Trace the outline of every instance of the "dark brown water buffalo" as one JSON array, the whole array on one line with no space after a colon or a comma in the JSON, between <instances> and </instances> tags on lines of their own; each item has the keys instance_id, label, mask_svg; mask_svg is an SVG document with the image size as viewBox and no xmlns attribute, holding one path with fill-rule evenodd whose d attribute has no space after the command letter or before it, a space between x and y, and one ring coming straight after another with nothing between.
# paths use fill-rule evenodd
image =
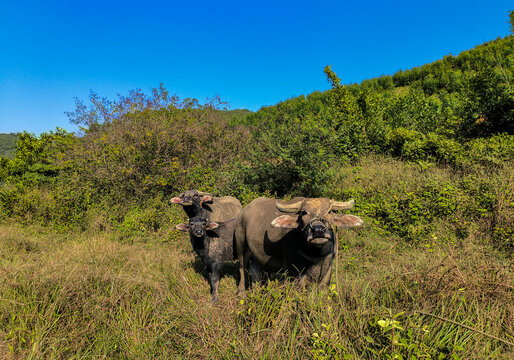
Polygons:
<instances>
[{"instance_id":1,"label":"dark brown water buffalo","mask_svg":"<svg viewBox=\"0 0 514 360\"><path fill-rule=\"evenodd\" d=\"M336 237L332 226L347 227L353 227L362 225L363 221L357 216L346 214L338 214L334 212L353 208L354 201L340 202L324 198L296 198L288 202L282 202L266 198L258 198L247 205L237 218L234 236L240 267L241 279L238 290L238 294L242 294L245 289L245 270L249 271L253 281L260 281L262 271L286 271L293 276L300 277L300 283L303 287L308 279L326 285L330 282L331 267L336 243Z\"/></svg>"},{"instance_id":2,"label":"dark brown water buffalo","mask_svg":"<svg viewBox=\"0 0 514 360\"><path fill-rule=\"evenodd\" d=\"M219 197L215 197L208 193L200 192L196 190L188 190L178 196L171 199L171 203L182 205L184 210L189 218L199 216L212 221L221 222L235 218L242 210L242 205L236 198L229 196Z\"/></svg>"},{"instance_id":3,"label":"dark brown water buffalo","mask_svg":"<svg viewBox=\"0 0 514 360\"><path fill-rule=\"evenodd\" d=\"M189 219L189 224L180 223L176 227L176 229L189 233L192 246L195 251L207 267L210 274L209 282L211 287L211 293L213 302L218 301L218 287L220 276L220 271L224 262L233 260L235 257L233 242L235 219L232 219L225 222L218 222L210 221L202 217L197 216Z\"/></svg>"}]
</instances>

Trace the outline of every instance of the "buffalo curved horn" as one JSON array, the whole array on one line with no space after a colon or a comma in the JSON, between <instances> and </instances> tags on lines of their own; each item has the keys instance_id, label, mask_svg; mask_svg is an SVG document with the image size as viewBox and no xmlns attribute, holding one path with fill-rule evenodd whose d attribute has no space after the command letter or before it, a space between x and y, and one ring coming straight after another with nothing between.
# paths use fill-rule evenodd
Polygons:
<instances>
[{"instance_id":1,"label":"buffalo curved horn","mask_svg":"<svg viewBox=\"0 0 514 360\"><path fill-rule=\"evenodd\" d=\"M354 205L355 202L354 199L350 199L349 201L343 202L331 200L332 210L334 211L351 209Z\"/></svg>"},{"instance_id":2,"label":"buffalo curved horn","mask_svg":"<svg viewBox=\"0 0 514 360\"><path fill-rule=\"evenodd\" d=\"M208 195L212 196L212 194L210 193L198 191L197 194L200 196Z\"/></svg>"},{"instance_id":3,"label":"buffalo curved horn","mask_svg":"<svg viewBox=\"0 0 514 360\"><path fill-rule=\"evenodd\" d=\"M303 202L303 200L301 200L291 204L282 204L277 201L275 201L275 204L278 209L283 212L290 213L295 213L299 212L302 206Z\"/></svg>"}]
</instances>

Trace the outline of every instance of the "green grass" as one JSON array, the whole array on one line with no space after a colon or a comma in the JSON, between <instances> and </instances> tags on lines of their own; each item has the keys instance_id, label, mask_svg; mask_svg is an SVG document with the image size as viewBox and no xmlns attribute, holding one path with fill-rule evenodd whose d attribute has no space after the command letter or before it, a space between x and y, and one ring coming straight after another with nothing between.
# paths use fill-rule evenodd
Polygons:
<instances>
[{"instance_id":1,"label":"green grass","mask_svg":"<svg viewBox=\"0 0 514 360\"><path fill-rule=\"evenodd\" d=\"M235 266L226 266L228 274L220 283L220 302L211 305L208 285L191 251L188 238L169 235L166 242L159 237L123 243L108 233L55 234L44 229L3 224L0 229L0 358L62 359L103 358L144 359L149 358L176 359L281 359L286 358L343 359L406 358L481 359L507 359L513 356L514 348L501 341L453 323L462 324L508 342L513 343L514 304L512 262L486 245L476 241L455 245L435 241L430 245L408 245L390 238L373 236L370 228L341 233L338 261L333 274L333 287L322 289L312 285L302 292L292 280L276 280L251 289L244 299L236 298ZM441 320L425 313L453 321Z\"/></svg>"}]
</instances>

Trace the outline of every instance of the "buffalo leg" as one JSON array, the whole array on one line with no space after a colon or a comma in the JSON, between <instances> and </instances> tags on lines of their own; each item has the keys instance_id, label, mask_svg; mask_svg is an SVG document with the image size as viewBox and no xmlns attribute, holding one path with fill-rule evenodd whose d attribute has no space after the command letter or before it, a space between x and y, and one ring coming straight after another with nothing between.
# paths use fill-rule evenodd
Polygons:
<instances>
[{"instance_id":1,"label":"buffalo leg","mask_svg":"<svg viewBox=\"0 0 514 360\"><path fill-rule=\"evenodd\" d=\"M213 264L212 269L210 276L210 279L211 293L213 303L218 301L218 288L220 277L220 272L221 264L217 263Z\"/></svg>"},{"instance_id":2,"label":"buffalo leg","mask_svg":"<svg viewBox=\"0 0 514 360\"><path fill-rule=\"evenodd\" d=\"M330 256L329 256L324 260L322 269L320 269L320 284L326 286L328 286L330 282L331 278L332 263L334 256L334 255Z\"/></svg>"},{"instance_id":3,"label":"buffalo leg","mask_svg":"<svg viewBox=\"0 0 514 360\"><path fill-rule=\"evenodd\" d=\"M250 258L250 254L248 249L243 250L245 251L238 251L239 269L240 276L240 280L237 292L238 297L239 296L243 296L246 289L246 285L245 276L246 276Z\"/></svg>"},{"instance_id":4,"label":"buffalo leg","mask_svg":"<svg viewBox=\"0 0 514 360\"><path fill-rule=\"evenodd\" d=\"M262 282L262 267L256 261L252 261L250 267L250 274L252 282L253 283L261 284Z\"/></svg>"},{"instance_id":5,"label":"buffalo leg","mask_svg":"<svg viewBox=\"0 0 514 360\"><path fill-rule=\"evenodd\" d=\"M243 296L246 288L245 283L245 253L247 250L245 231L243 227L238 220L234 232L234 243L235 249L237 253L237 258L239 262L239 269L240 279L236 296Z\"/></svg>"}]
</instances>

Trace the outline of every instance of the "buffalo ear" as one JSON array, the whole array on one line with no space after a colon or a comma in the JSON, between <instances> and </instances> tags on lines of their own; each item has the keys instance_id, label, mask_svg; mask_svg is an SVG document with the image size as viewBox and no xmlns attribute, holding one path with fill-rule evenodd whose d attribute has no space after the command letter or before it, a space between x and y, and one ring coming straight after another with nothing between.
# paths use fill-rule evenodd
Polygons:
<instances>
[{"instance_id":1,"label":"buffalo ear","mask_svg":"<svg viewBox=\"0 0 514 360\"><path fill-rule=\"evenodd\" d=\"M211 222L207 225L206 230L211 230L215 229L219 227L219 224L215 222Z\"/></svg>"},{"instance_id":2,"label":"buffalo ear","mask_svg":"<svg viewBox=\"0 0 514 360\"><path fill-rule=\"evenodd\" d=\"M360 217L348 214L333 214L333 224L339 227L346 228L361 226L363 224L363 220Z\"/></svg>"},{"instance_id":3,"label":"buffalo ear","mask_svg":"<svg viewBox=\"0 0 514 360\"><path fill-rule=\"evenodd\" d=\"M284 228L288 228L290 229L299 227L298 226L298 215L283 215L274 219L271 224L273 227Z\"/></svg>"},{"instance_id":4,"label":"buffalo ear","mask_svg":"<svg viewBox=\"0 0 514 360\"><path fill-rule=\"evenodd\" d=\"M182 204L182 199L179 197L173 197L170 201L171 203L176 204Z\"/></svg>"},{"instance_id":5,"label":"buffalo ear","mask_svg":"<svg viewBox=\"0 0 514 360\"><path fill-rule=\"evenodd\" d=\"M175 229L186 232L187 231L189 231L189 226L187 224L181 223L177 225L176 224Z\"/></svg>"},{"instance_id":6,"label":"buffalo ear","mask_svg":"<svg viewBox=\"0 0 514 360\"><path fill-rule=\"evenodd\" d=\"M205 195L201 196L200 201L201 203L212 202L213 198L212 195L206 194L208 195Z\"/></svg>"}]
</instances>

